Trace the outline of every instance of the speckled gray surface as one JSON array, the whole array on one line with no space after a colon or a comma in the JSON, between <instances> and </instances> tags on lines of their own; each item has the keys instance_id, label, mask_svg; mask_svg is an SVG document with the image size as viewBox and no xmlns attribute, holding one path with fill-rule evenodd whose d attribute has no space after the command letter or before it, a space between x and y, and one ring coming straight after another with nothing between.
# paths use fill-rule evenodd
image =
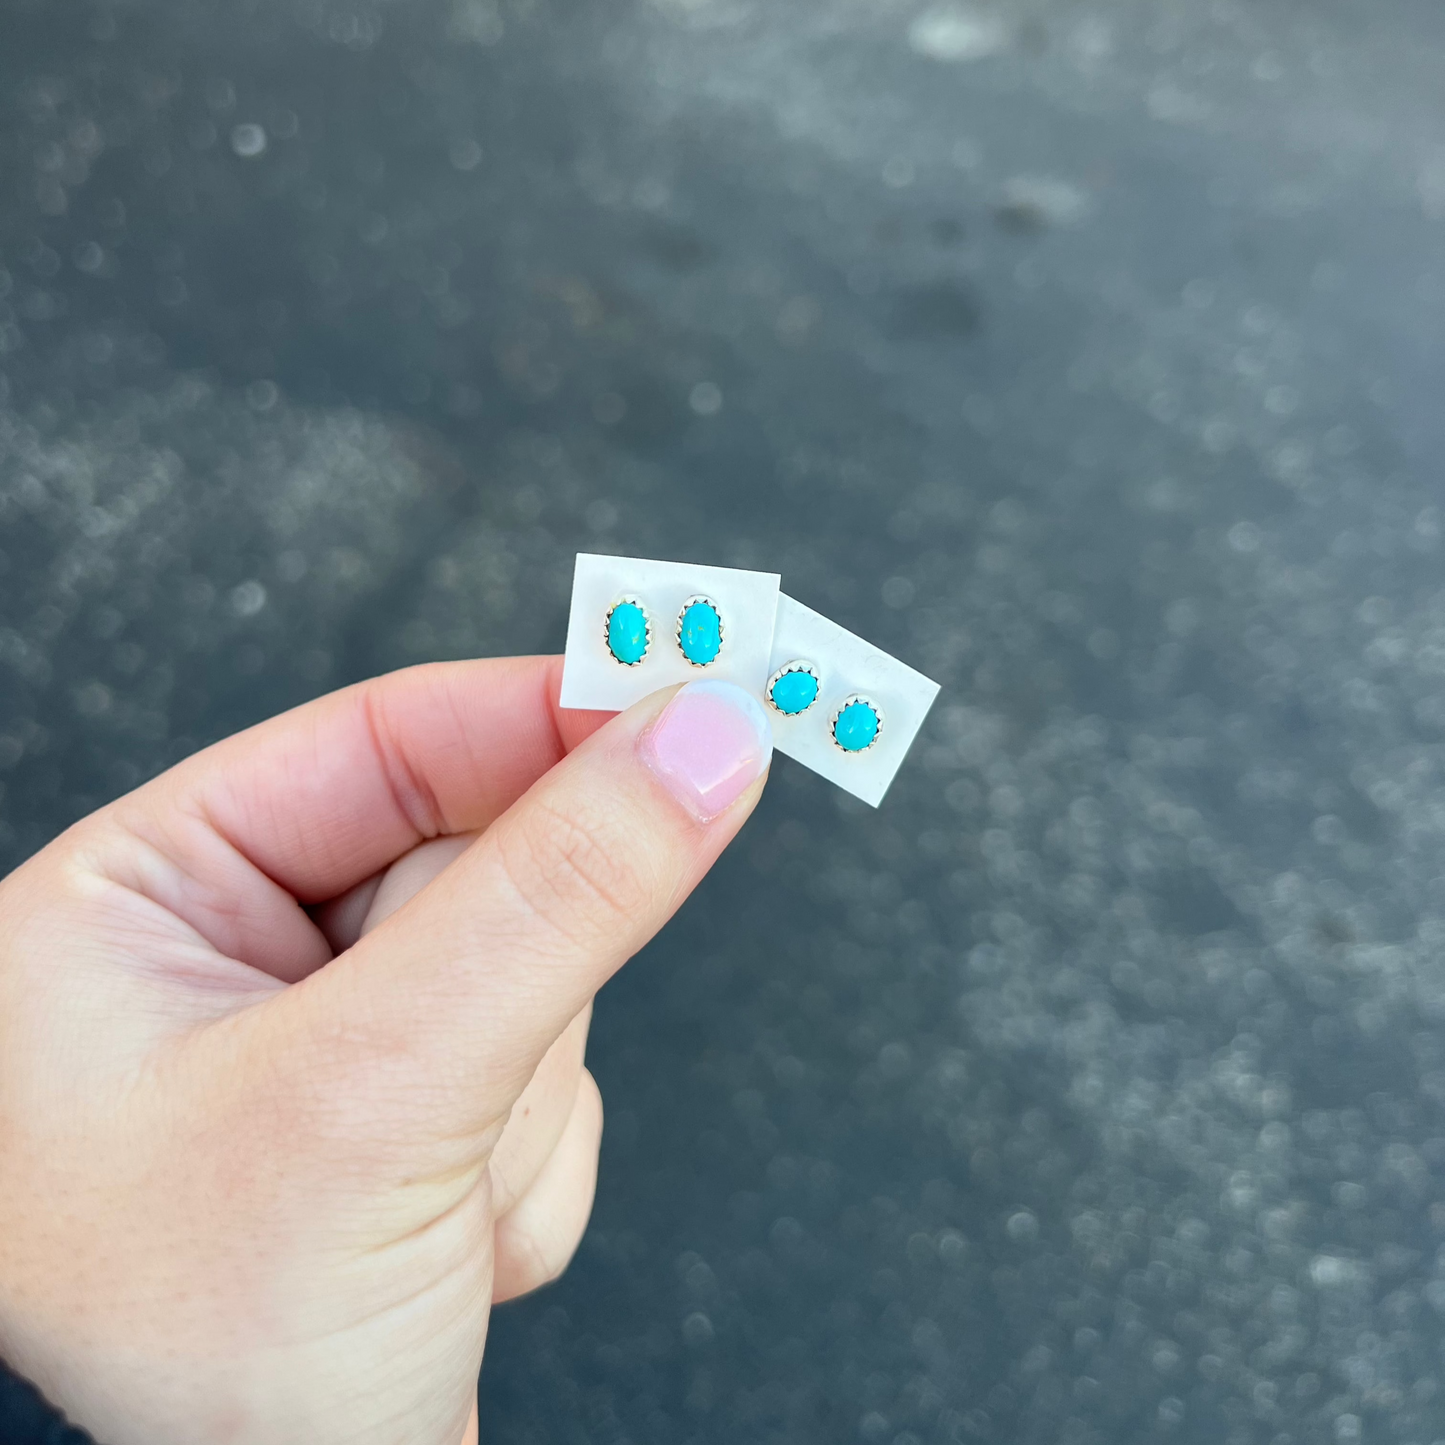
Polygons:
<instances>
[{"instance_id":1,"label":"speckled gray surface","mask_svg":"<svg viewBox=\"0 0 1445 1445\"><path fill-rule=\"evenodd\" d=\"M3 2L0 24L0 847L8 867L77 815L204 741L341 681L417 659L559 647L572 553L606 548L780 569L789 590L940 679L945 691L910 764L876 815L783 761L756 820L677 921L602 997L591 1057L611 1110L594 1225L567 1280L496 1319L481 1391L486 1442L944 1444L948 1442L1434 1442L1444 1438L1445 1201L1445 585L1441 576L1445 254L1445 13L1426 3L1006 3L980 8L811 0L142 3Z\"/></svg>"}]
</instances>

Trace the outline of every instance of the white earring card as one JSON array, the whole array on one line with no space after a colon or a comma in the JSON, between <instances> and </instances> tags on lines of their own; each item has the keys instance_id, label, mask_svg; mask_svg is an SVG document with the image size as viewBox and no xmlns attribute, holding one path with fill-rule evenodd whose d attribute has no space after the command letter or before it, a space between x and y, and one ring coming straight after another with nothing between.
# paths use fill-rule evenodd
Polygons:
<instances>
[{"instance_id":1,"label":"white earring card","mask_svg":"<svg viewBox=\"0 0 1445 1445\"><path fill-rule=\"evenodd\" d=\"M939 692L939 685L863 639L785 595L779 595L767 678L771 679L794 663L806 663L817 679L816 695L805 710L789 715L769 706L775 748L874 807L880 804ZM834 727L856 750L848 751L835 740ZM856 729L860 718L867 726L861 734ZM872 732L872 741L858 748Z\"/></svg>"},{"instance_id":2,"label":"white earring card","mask_svg":"<svg viewBox=\"0 0 1445 1445\"><path fill-rule=\"evenodd\" d=\"M560 701L564 708L620 711L665 686L707 678L734 682L761 699L768 674L780 580L777 574L664 561L579 553L576 560ZM714 660L703 666L693 665L684 655L678 636L679 620L688 604L701 599L712 605L722 638ZM608 640L609 614L621 603L645 615L648 637L640 661L620 662ZM621 626L614 633L614 645L630 659L641 645L640 620L636 611L623 614L637 624L631 649Z\"/></svg>"}]
</instances>

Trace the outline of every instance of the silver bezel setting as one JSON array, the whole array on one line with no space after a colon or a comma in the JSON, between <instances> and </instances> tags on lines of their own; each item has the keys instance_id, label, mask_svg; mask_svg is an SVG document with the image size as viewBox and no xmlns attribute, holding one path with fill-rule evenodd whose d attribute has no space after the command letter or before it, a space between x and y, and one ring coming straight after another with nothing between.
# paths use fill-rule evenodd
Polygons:
<instances>
[{"instance_id":1,"label":"silver bezel setting","mask_svg":"<svg viewBox=\"0 0 1445 1445\"><path fill-rule=\"evenodd\" d=\"M821 694L821 677L816 667L809 661L802 659L796 659L775 671L769 678L765 687L764 698L769 707L783 717L800 717L816 705ZM772 693L775 684L785 676L794 672L805 672L813 677L817 686L814 696L806 706L797 712L789 713L778 707L773 699Z\"/></svg>"},{"instance_id":2,"label":"silver bezel setting","mask_svg":"<svg viewBox=\"0 0 1445 1445\"><path fill-rule=\"evenodd\" d=\"M607 610L603 622L602 635L603 643L608 655L615 664L631 667L640 666L650 653L654 638L651 615L649 610L639 597L629 594L618 595ZM641 611L644 619L646 643L642 657L633 662L626 662L613 653L610 642L610 620L617 607L626 604L634 605Z\"/></svg>"},{"instance_id":3,"label":"silver bezel setting","mask_svg":"<svg viewBox=\"0 0 1445 1445\"><path fill-rule=\"evenodd\" d=\"M885 715L882 709L872 697L861 693L853 693L844 698L834 711L829 722L829 735L836 748L846 756L860 757L875 746L883 733L885 725ZM836 725L843 711L855 703L862 703L871 709L878 720L878 724L873 737L865 747L860 749L847 749L839 742L836 735Z\"/></svg>"},{"instance_id":4,"label":"silver bezel setting","mask_svg":"<svg viewBox=\"0 0 1445 1445\"><path fill-rule=\"evenodd\" d=\"M704 594L695 594L684 601L677 615L675 627L675 635L679 651L689 666L700 669L711 666L721 658L726 640L726 631L722 611L714 599ZM710 608L718 619L719 639L719 647L717 655L709 662L701 663L693 661L682 648L681 637L683 622L687 612L691 607L700 603Z\"/></svg>"}]
</instances>

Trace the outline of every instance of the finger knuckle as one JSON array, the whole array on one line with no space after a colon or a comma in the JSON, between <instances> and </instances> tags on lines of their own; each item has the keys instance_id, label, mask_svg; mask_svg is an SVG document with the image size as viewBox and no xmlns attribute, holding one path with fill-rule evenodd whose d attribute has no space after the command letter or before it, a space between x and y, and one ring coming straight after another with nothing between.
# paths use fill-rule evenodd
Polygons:
<instances>
[{"instance_id":1,"label":"finger knuckle","mask_svg":"<svg viewBox=\"0 0 1445 1445\"><path fill-rule=\"evenodd\" d=\"M518 1243L525 1258L523 1269L529 1291L557 1281L565 1273L580 1243L582 1231L580 1229L566 1236L550 1236L544 1239L529 1231Z\"/></svg>"},{"instance_id":2,"label":"finger knuckle","mask_svg":"<svg viewBox=\"0 0 1445 1445\"><path fill-rule=\"evenodd\" d=\"M638 848L630 847L616 821L595 811L567 811L544 804L528 811L527 819L504 843L503 862L510 880L527 911L580 942L614 931L619 923L631 921L647 910L653 890Z\"/></svg>"}]
</instances>

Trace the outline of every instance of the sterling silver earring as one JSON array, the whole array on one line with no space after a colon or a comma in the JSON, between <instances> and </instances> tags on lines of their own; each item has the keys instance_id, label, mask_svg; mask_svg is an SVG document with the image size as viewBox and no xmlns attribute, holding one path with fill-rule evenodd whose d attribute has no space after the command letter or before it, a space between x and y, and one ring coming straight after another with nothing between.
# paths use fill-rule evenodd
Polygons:
<instances>
[{"instance_id":1,"label":"sterling silver earring","mask_svg":"<svg viewBox=\"0 0 1445 1445\"><path fill-rule=\"evenodd\" d=\"M619 597L608 610L605 618L603 633L608 652L619 663L630 667L639 665L644 659L652 643L652 630L650 618L645 607L639 599L631 595Z\"/></svg>"},{"instance_id":2,"label":"sterling silver earring","mask_svg":"<svg viewBox=\"0 0 1445 1445\"><path fill-rule=\"evenodd\" d=\"M817 669L809 662L798 658L778 670L769 678L765 691L765 699L774 710L786 716L796 716L806 711L816 702L820 688L820 679Z\"/></svg>"},{"instance_id":3,"label":"sterling silver earring","mask_svg":"<svg viewBox=\"0 0 1445 1445\"><path fill-rule=\"evenodd\" d=\"M687 599L678 615L676 626L677 643L685 660L694 667L706 667L716 660L723 646L724 632L721 614L717 604L707 596L696 595Z\"/></svg>"},{"instance_id":4,"label":"sterling silver earring","mask_svg":"<svg viewBox=\"0 0 1445 1445\"><path fill-rule=\"evenodd\" d=\"M845 752L855 754L865 751L876 743L883 726L882 710L869 698L861 694L853 694L846 698L832 716L830 730L835 745Z\"/></svg>"}]
</instances>

